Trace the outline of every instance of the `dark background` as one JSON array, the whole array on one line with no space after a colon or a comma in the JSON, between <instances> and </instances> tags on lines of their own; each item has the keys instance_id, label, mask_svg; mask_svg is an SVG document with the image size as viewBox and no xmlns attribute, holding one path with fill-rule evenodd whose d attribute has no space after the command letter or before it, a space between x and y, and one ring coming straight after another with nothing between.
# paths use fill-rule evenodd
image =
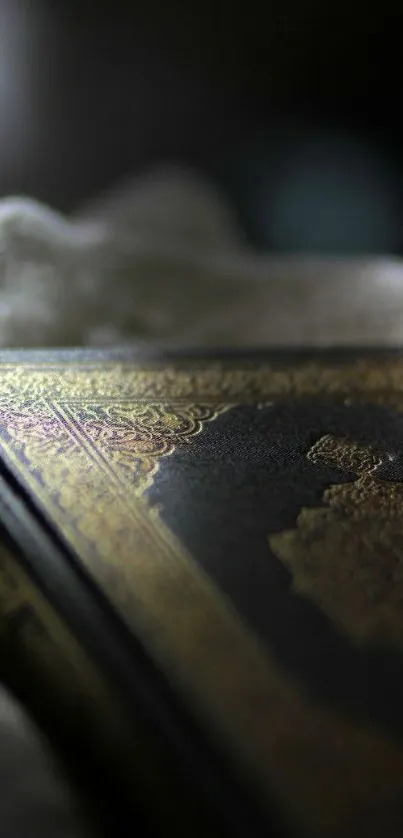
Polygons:
<instances>
[{"instance_id":1,"label":"dark background","mask_svg":"<svg viewBox=\"0 0 403 838\"><path fill-rule=\"evenodd\" d=\"M403 252L403 165L401 113L403 13L382 2L375 11L356 2L328 4L314 0L259 4L254 0L232 3L171 0L99 3L73 0L0 0L0 194L28 193L63 210L71 210L99 190L162 163L187 163L222 183L254 243L272 250Z\"/></svg>"}]
</instances>

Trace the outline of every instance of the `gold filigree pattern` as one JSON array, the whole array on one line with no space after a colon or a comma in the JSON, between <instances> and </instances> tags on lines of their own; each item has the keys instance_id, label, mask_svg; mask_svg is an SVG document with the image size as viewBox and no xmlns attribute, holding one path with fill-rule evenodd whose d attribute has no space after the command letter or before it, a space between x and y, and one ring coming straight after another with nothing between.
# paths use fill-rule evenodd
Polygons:
<instances>
[{"instance_id":1,"label":"gold filigree pattern","mask_svg":"<svg viewBox=\"0 0 403 838\"><path fill-rule=\"evenodd\" d=\"M358 641L391 644L403 647L403 483L377 480L377 468L391 456L353 442L325 435L312 447L307 456L315 462L324 462L357 474L357 479L349 483L331 486L324 494L322 507L302 509L298 517L296 529L272 535L269 539L271 550L291 571L295 589L314 600L328 616Z\"/></svg>"},{"instance_id":2,"label":"gold filigree pattern","mask_svg":"<svg viewBox=\"0 0 403 838\"><path fill-rule=\"evenodd\" d=\"M42 400L44 391L51 393L53 400L91 397L133 399L169 400L178 398L192 404L212 400L223 402L258 401L273 397L291 396L296 397L324 394L333 394L356 400L364 397L374 403L400 407L403 402L403 361L400 357L379 359L362 359L346 363L311 361L304 362L260 363L179 362L168 364L139 362L137 366L130 362L82 362L78 365L70 362L10 363L2 362L0 400L6 406L15 402L28 407L37 400Z\"/></svg>"},{"instance_id":3,"label":"gold filigree pattern","mask_svg":"<svg viewBox=\"0 0 403 838\"><path fill-rule=\"evenodd\" d=\"M371 475L379 465L380 466L385 459L389 459L386 454L376 450L372 447L364 446L352 440L340 439L330 434L327 434L319 439L310 449L307 453L307 458L315 463L320 463L330 464L343 471L354 472L358 475L365 474Z\"/></svg>"},{"instance_id":4,"label":"gold filigree pattern","mask_svg":"<svg viewBox=\"0 0 403 838\"><path fill-rule=\"evenodd\" d=\"M101 404L83 399L77 403L57 404L37 402L17 411L9 407L0 406L0 424L7 428L7 434L23 459L30 463L41 456L49 460L49 466L57 469L59 481L64 481L68 473L68 460L71 455L76 457L76 480L84 487L88 482L88 468L77 470L80 446L85 445L87 452L93 452L94 457L103 457L105 468L112 472L113 477L128 483L136 494L141 495L151 485L158 468L160 459L170 455L178 445L189 444L192 438L201 432L204 423L213 420L232 406L228 405L187 404L178 400L169 405L147 401L136 402L119 400ZM64 465L61 471L59 466L62 461ZM52 483L56 484L54 473Z\"/></svg>"},{"instance_id":5,"label":"gold filigree pattern","mask_svg":"<svg viewBox=\"0 0 403 838\"><path fill-rule=\"evenodd\" d=\"M193 405L176 401L171 405L149 402L131 402L107 405L89 404L70 413L88 442L94 446L97 452L104 453L108 466L140 496L150 486L159 466L160 459L170 455L179 446L189 444L194 436L202 431L204 423L215 419L230 407L225 405Z\"/></svg>"}]
</instances>

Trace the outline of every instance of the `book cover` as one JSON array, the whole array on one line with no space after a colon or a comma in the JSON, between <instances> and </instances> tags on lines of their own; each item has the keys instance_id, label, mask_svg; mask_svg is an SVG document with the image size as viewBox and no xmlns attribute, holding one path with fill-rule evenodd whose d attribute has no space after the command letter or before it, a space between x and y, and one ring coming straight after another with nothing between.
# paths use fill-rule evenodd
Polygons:
<instances>
[{"instance_id":1,"label":"book cover","mask_svg":"<svg viewBox=\"0 0 403 838\"><path fill-rule=\"evenodd\" d=\"M123 801L138 802L149 828L204 835L399 836L403 826L403 356L392 352L298 352L216 356L73 352L3 353L0 359L0 518L3 534L0 570L1 633L5 675L56 741L68 749L75 771L85 762L85 750L99 761L99 781L109 790L112 774Z\"/></svg>"}]
</instances>

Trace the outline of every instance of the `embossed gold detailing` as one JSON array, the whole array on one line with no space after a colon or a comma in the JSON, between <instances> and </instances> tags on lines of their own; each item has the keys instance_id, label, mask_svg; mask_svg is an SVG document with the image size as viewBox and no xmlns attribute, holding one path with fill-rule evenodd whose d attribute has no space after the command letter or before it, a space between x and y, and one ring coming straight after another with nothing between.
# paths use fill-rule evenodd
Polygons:
<instances>
[{"instance_id":1,"label":"embossed gold detailing","mask_svg":"<svg viewBox=\"0 0 403 838\"><path fill-rule=\"evenodd\" d=\"M135 403L129 401L125 403L107 405L91 404L79 408L77 420L85 435L86 439L107 457L108 465L123 480L128 483L136 495L141 495L150 486L158 468L160 459L171 454L178 445L189 444L194 436L201 432L204 423L213 420L230 408L228 405L191 405L177 401L169 406L148 401Z\"/></svg>"},{"instance_id":2,"label":"embossed gold detailing","mask_svg":"<svg viewBox=\"0 0 403 838\"><path fill-rule=\"evenodd\" d=\"M383 460L388 459L387 455L381 453L368 446L364 446L352 440L340 439L330 434L320 438L311 448L307 453L307 458L313 462L329 464L344 471L354 472L358 475L367 474L371 474L376 468L382 464Z\"/></svg>"},{"instance_id":3,"label":"embossed gold detailing","mask_svg":"<svg viewBox=\"0 0 403 838\"><path fill-rule=\"evenodd\" d=\"M295 589L314 600L328 616L358 641L383 642L403 647L403 483L378 480L376 471L383 461L391 459L388 455L348 440L325 435L312 447L306 456L315 462L324 462L345 471L356 473L357 479L352 482L332 486L323 494L323 507L302 509L298 517L296 529L270 536L269 543L274 553L291 571Z\"/></svg>"},{"instance_id":4,"label":"embossed gold detailing","mask_svg":"<svg viewBox=\"0 0 403 838\"><path fill-rule=\"evenodd\" d=\"M210 579L146 503L143 494L155 464L132 469L136 422L163 421L153 442L152 458L167 455L160 438L171 432L171 445L189 445L194 437L187 429L181 438L176 423L185 415L185 426L205 419L189 414L198 405L209 411L209 419L230 405L248 401L258 404L274 399L305 396L336 396L342 399L403 407L403 361L385 361L332 365L312 363L251 366L185 363L167 369L154 363L140 369L133 364L0 365L1 450L91 574L173 684L188 700L202 721L255 778L265 797L274 790L291 820L322 838L374 836L386 831L389 838L400 838L403 828L403 751L385 736L362 723L356 723L319 704L282 672L268 648L264 648ZM130 418L129 441L121 464L119 451L127 445L119 434ZM106 414L111 427L105 434L98 422ZM150 452L143 448L140 453L146 460ZM166 414L174 416L172 428Z\"/></svg>"},{"instance_id":5,"label":"embossed gold detailing","mask_svg":"<svg viewBox=\"0 0 403 838\"><path fill-rule=\"evenodd\" d=\"M78 448L82 445L96 457L102 451L105 466L121 481L128 483L134 493L141 495L151 484L161 458L170 455L178 445L189 443L194 436L201 432L204 423L212 420L228 410L230 405L187 404L177 400L169 405L147 401L124 401L104 403L82 399L79 403L65 404L38 404L16 410L11 406L0 406L0 419L7 427L7 431L19 453L30 462L41 455L49 461L48 468L58 469L60 480L64 482L68 465L64 461L75 453L79 458ZM87 483L85 470L80 469L80 473L75 472L75 478L83 490ZM59 461L65 463L60 472Z\"/></svg>"},{"instance_id":6,"label":"embossed gold detailing","mask_svg":"<svg viewBox=\"0 0 403 838\"><path fill-rule=\"evenodd\" d=\"M310 361L305 362L248 364L237 362L223 364L218 362L179 362L168 364L139 362L137 367L131 362L82 362L78 365L69 361L54 363L1 363L0 401L6 404L15 399L19 405L42 399L44 391L52 394L52 399L92 397L131 399L171 400L178 398L189 403L202 403L211 399L222 403L256 401L289 395L296 397L322 394L337 395L359 400L361 396L374 403L401 407L403 403L403 359L363 359L346 363Z\"/></svg>"}]
</instances>

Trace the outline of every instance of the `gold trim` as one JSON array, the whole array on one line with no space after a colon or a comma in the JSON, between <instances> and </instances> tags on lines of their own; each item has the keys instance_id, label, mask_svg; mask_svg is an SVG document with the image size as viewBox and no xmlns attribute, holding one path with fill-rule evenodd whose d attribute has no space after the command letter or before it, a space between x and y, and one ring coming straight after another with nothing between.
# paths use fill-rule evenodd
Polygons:
<instances>
[{"instance_id":1,"label":"gold trim","mask_svg":"<svg viewBox=\"0 0 403 838\"><path fill-rule=\"evenodd\" d=\"M248 366L190 363L165 368L156 364L140 369L133 364L85 364L51 365L5 364L0 366L0 413L4 453L136 635L140 638L155 661L196 710L200 718L254 775L263 792L274 790L290 816L322 836L373 834L374 823L385 824L385 811L399 813L399 834L403 825L400 802L403 791L403 752L385 736L321 707L280 670L270 653L246 627L233 606L145 502L141 482L128 491L131 473L116 464L106 439L93 441L82 418L95 411L96 422L105 407L123 410L134 428L140 402L157 408L151 415L161 417L166 411L187 416L196 407L208 408L208 422L222 410L244 401L259 403L288 396L327 395L403 408L403 361L387 361L329 365L319 363ZM186 441L175 438L175 445L191 444L192 434ZM157 433L166 434L164 422Z\"/></svg>"}]
</instances>

